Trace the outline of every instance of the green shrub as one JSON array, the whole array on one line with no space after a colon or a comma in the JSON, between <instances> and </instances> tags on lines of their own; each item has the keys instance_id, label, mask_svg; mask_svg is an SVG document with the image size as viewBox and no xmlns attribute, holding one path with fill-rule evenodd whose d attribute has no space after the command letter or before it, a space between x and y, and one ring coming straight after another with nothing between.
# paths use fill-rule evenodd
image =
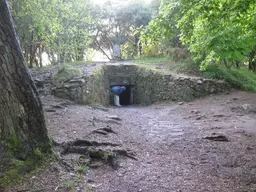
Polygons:
<instances>
[{"instance_id":1,"label":"green shrub","mask_svg":"<svg viewBox=\"0 0 256 192\"><path fill-rule=\"evenodd\" d=\"M155 57L163 55L163 53L159 51L159 47L157 45L153 45L152 44L148 45L142 45L142 52L143 56L148 57L157 56Z\"/></svg>"},{"instance_id":2,"label":"green shrub","mask_svg":"<svg viewBox=\"0 0 256 192\"><path fill-rule=\"evenodd\" d=\"M200 76L202 76L202 74L200 70L199 69L199 64L195 62L190 58L188 58L182 61L175 62L171 62L169 65L170 70L174 71L178 73L183 73L191 75Z\"/></svg>"},{"instance_id":3,"label":"green shrub","mask_svg":"<svg viewBox=\"0 0 256 192\"><path fill-rule=\"evenodd\" d=\"M223 66L215 65L211 65L204 71L203 72L204 77L218 79L227 81L232 87L237 88L244 90L248 90L256 92L256 74L249 71L248 70L248 69L244 67L238 68L234 68L228 69Z\"/></svg>"},{"instance_id":4,"label":"green shrub","mask_svg":"<svg viewBox=\"0 0 256 192\"><path fill-rule=\"evenodd\" d=\"M123 59L130 59L137 55L137 51L134 46L131 42L126 42L125 44L121 45L122 60Z\"/></svg>"}]
</instances>

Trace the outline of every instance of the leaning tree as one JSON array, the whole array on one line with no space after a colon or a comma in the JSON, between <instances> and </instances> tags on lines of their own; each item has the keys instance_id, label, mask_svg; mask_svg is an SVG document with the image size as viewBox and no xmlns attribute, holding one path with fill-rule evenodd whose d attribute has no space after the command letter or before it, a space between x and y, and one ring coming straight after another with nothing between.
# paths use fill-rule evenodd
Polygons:
<instances>
[{"instance_id":1,"label":"leaning tree","mask_svg":"<svg viewBox=\"0 0 256 192\"><path fill-rule=\"evenodd\" d=\"M49 151L50 147L50 141L47 134L42 106L38 93L26 66L24 58L14 27L7 0L0 0L0 140L0 148L9 150L15 157L24 159L35 152L39 150L44 153Z\"/></svg>"}]
</instances>

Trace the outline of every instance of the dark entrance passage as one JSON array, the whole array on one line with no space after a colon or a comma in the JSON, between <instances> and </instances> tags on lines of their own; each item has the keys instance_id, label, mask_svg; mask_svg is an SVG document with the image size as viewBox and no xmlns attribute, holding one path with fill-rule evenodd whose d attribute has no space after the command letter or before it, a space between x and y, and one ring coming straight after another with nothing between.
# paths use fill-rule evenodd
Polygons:
<instances>
[{"instance_id":1,"label":"dark entrance passage","mask_svg":"<svg viewBox=\"0 0 256 192\"><path fill-rule=\"evenodd\" d=\"M120 96L120 105L131 105L132 103L132 97L131 99L132 93L131 94L132 90L132 87L130 86L126 86L125 85L126 89Z\"/></svg>"},{"instance_id":2,"label":"dark entrance passage","mask_svg":"<svg viewBox=\"0 0 256 192\"><path fill-rule=\"evenodd\" d=\"M119 96L120 98L120 105L124 106L128 105L132 105L133 103L133 86L129 85L117 85L120 86L125 86L126 88L126 90ZM112 98L111 96L111 104L114 105L114 94Z\"/></svg>"}]
</instances>

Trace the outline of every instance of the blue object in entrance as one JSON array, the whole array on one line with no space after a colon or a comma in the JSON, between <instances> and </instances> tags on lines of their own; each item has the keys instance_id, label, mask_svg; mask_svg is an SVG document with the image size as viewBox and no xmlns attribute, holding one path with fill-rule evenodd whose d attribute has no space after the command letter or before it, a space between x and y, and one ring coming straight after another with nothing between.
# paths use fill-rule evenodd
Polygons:
<instances>
[{"instance_id":1,"label":"blue object in entrance","mask_svg":"<svg viewBox=\"0 0 256 192\"><path fill-rule=\"evenodd\" d=\"M114 94L118 95L118 96L122 94L122 92L126 90L126 87L124 86L115 86L111 88L111 90Z\"/></svg>"}]
</instances>

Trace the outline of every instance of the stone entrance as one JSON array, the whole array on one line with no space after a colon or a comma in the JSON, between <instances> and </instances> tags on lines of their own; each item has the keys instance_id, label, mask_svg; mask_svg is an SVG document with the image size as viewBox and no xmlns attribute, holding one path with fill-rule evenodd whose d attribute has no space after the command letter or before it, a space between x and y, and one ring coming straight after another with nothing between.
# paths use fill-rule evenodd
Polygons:
<instances>
[{"instance_id":1,"label":"stone entrance","mask_svg":"<svg viewBox=\"0 0 256 192\"><path fill-rule=\"evenodd\" d=\"M126 89L120 96L120 105L124 106L136 104L134 102L134 86L130 85L114 85L117 86L125 86L126 88ZM115 94L111 93L110 98L110 105L114 105L114 95ZM110 87L110 88L111 89L113 86Z\"/></svg>"},{"instance_id":2,"label":"stone entrance","mask_svg":"<svg viewBox=\"0 0 256 192\"><path fill-rule=\"evenodd\" d=\"M164 73L158 71L140 67L133 65L105 65L96 69L94 73L89 76L85 76L81 78L69 81L57 86L52 89L52 93L57 96L64 98L67 98L81 104L92 104L90 105L98 104L106 106L113 105L113 95L110 90L113 86L117 85L126 86L126 90L120 97L120 105L130 105L134 104L149 105L157 102L170 101L189 101L204 96L223 92L229 89L229 85L226 82L209 79L205 79L198 77L193 77L173 76L172 74Z\"/></svg>"}]
</instances>

